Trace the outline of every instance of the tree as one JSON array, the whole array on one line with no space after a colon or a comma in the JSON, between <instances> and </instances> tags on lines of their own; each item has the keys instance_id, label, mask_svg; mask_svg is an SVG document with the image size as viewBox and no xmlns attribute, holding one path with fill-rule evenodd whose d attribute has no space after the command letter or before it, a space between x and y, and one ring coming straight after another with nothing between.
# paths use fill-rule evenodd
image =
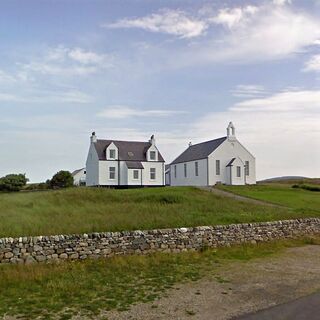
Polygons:
<instances>
[{"instance_id":1,"label":"tree","mask_svg":"<svg viewBox=\"0 0 320 320\"><path fill-rule=\"evenodd\" d=\"M4 177L0 178L0 191L13 192L19 191L27 184L28 180L25 175L26 174L9 174Z\"/></svg>"},{"instance_id":2,"label":"tree","mask_svg":"<svg viewBox=\"0 0 320 320\"><path fill-rule=\"evenodd\" d=\"M62 170L55 174L50 181L50 184L51 188L65 188L72 187L74 183L74 180L71 173L68 171L64 171Z\"/></svg>"}]
</instances>

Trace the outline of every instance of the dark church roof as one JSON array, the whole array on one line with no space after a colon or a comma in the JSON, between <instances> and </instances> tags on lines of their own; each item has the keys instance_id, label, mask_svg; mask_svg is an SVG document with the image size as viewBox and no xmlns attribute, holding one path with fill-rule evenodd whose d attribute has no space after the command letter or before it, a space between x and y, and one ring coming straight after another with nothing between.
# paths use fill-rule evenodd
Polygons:
<instances>
[{"instance_id":1,"label":"dark church roof","mask_svg":"<svg viewBox=\"0 0 320 320\"><path fill-rule=\"evenodd\" d=\"M186 162L198 160L207 158L210 154L222 144L227 138L228 137L223 137L217 139L189 146L183 153L174 160L171 164L174 164Z\"/></svg>"},{"instance_id":2,"label":"dark church roof","mask_svg":"<svg viewBox=\"0 0 320 320\"><path fill-rule=\"evenodd\" d=\"M136 162L147 161L147 152L149 148L153 145L149 142L124 141L110 140L102 140L98 139L94 144L96 150L99 158L99 160L106 160L106 148L113 142L117 146L119 154L119 160L128 161L132 161ZM164 162L163 157L158 150L158 162Z\"/></svg>"}]
</instances>

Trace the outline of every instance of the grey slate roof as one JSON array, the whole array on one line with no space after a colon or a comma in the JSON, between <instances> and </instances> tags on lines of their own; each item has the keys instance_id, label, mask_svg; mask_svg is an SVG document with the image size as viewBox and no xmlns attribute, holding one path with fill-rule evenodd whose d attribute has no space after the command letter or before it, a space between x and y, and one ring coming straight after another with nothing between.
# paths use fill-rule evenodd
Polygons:
<instances>
[{"instance_id":1,"label":"grey slate roof","mask_svg":"<svg viewBox=\"0 0 320 320\"><path fill-rule=\"evenodd\" d=\"M123 141L111 140L102 140L98 139L94 144L96 150L99 158L99 160L106 160L106 148L113 142L117 146L119 153L119 160L128 161L137 161L135 162L147 161L146 154L152 143L149 142ZM165 162L162 156L159 151L158 156L158 162Z\"/></svg>"},{"instance_id":2,"label":"grey slate roof","mask_svg":"<svg viewBox=\"0 0 320 320\"><path fill-rule=\"evenodd\" d=\"M130 169L144 169L144 168L141 162L130 161L126 161L127 168Z\"/></svg>"},{"instance_id":3,"label":"grey slate roof","mask_svg":"<svg viewBox=\"0 0 320 320\"><path fill-rule=\"evenodd\" d=\"M184 162L193 161L206 158L218 147L227 139L227 137L224 137L208 141L201 143L189 146L183 153L174 160L171 164L183 163Z\"/></svg>"}]
</instances>

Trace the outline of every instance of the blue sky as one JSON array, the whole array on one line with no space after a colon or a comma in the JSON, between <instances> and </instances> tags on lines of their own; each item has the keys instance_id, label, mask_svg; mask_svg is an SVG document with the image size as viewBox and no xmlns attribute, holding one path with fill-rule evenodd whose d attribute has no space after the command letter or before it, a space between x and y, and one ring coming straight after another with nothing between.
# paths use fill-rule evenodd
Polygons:
<instances>
[{"instance_id":1,"label":"blue sky","mask_svg":"<svg viewBox=\"0 0 320 320\"><path fill-rule=\"evenodd\" d=\"M157 144L168 163L186 148L189 141L194 143L223 136L228 122L233 121L236 127L238 139L256 156L258 178L282 175L320 176L320 1L284 0L248 1L131 0L127 1L91 0L2 0L0 7L0 110L0 138L1 156L0 175L12 172L25 172L32 182L45 180L61 169L73 170L84 166L89 145L90 132L96 131L99 138L147 140L151 134L156 134Z\"/></svg>"}]
</instances>

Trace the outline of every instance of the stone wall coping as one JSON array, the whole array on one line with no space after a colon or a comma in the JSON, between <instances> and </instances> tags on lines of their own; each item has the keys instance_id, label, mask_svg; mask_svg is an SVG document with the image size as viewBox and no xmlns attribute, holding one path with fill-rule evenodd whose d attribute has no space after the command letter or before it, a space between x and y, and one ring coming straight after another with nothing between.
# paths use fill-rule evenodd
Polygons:
<instances>
[{"instance_id":1,"label":"stone wall coping","mask_svg":"<svg viewBox=\"0 0 320 320\"><path fill-rule=\"evenodd\" d=\"M31 243L35 244L41 242L58 242L68 240L95 239L99 239L125 237L142 237L150 235L158 235L175 234L199 232L207 232L242 229L244 227L258 228L271 226L292 225L297 225L303 223L320 223L320 218L298 218L300 219L283 220L264 222L243 223L239 224L232 224L208 226L186 227L172 228L168 228L148 230L119 231L117 232L100 232L77 234L54 235L44 236L34 236L12 237L0 238L0 244L27 243Z\"/></svg>"}]
</instances>

